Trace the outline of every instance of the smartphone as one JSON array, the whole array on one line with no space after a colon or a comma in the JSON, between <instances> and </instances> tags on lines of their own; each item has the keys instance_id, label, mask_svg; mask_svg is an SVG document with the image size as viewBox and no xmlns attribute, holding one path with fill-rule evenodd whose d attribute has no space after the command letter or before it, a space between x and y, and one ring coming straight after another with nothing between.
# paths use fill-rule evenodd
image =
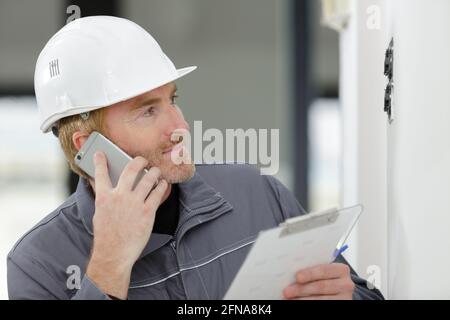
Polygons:
<instances>
[{"instance_id":1,"label":"smartphone","mask_svg":"<svg viewBox=\"0 0 450 320\"><path fill-rule=\"evenodd\" d=\"M114 188L117 184L120 176L128 162L132 161L132 158L111 141L98 132L92 132L75 157L75 163L86 173L93 179L95 178L95 169L94 160L93 158L96 151L101 151L106 155L109 175L111 180L112 185ZM147 171L147 169L143 169L137 176L133 186L133 189Z\"/></svg>"}]
</instances>

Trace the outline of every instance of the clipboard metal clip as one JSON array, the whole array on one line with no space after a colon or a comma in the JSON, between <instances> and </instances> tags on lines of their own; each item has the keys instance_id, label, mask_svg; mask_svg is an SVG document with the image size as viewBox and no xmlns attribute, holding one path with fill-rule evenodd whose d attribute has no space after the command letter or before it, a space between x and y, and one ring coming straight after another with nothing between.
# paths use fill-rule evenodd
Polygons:
<instances>
[{"instance_id":1,"label":"clipboard metal clip","mask_svg":"<svg viewBox=\"0 0 450 320\"><path fill-rule=\"evenodd\" d=\"M279 225L283 228L280 237L295 233L304 231L309 230L327 225L332 224L336 221L339 215L339 211L335 208L316 213L312 213L308 214L298 217L288 219Z\"/></svg>"}]
</instances>

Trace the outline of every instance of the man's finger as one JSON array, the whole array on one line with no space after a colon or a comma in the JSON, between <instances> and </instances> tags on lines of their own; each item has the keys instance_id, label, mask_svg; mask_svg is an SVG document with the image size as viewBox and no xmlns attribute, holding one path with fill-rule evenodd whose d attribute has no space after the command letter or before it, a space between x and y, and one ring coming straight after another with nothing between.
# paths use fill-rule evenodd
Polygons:
<instances>
[{"instance_id":1,"label":"man's finger","mask_svg":"<svg viewBox=\"0 0 450 320\"><path fill-rule=\"evenodd\" d=\"M103 152L99 151L94 154L95 176L95 185L96 193L98 193L104 190L112 187L112 184L109 176L106 157Z\"/></svg>"},{"instance_id":2,"label":"man's finger","mask_svg":"<svg viewBox=\"0 0 450 320\"><path fill-rule=\"evenodd\" d=\"M292 298L303 297L327 295L336 295L345 292L353 292L354 286L350 279L345 278L341 279L325 280L312 282L305 284L294 284L286 288L283 292L286 298Z\"/></svg>"},{"instance_id":3,"label":"man's finger","mask_svg":"<svg viewBox=\"0 0 450 320\"><path fill-rule=\"evenodd\" d=\"M317 296L303 297L295 299L296 300L342 300L351 299L346 296L342 295L324 295L322 296Z\"/></svg>"},{"instance_id":4,"label":"man's finger","mask_svg":"<svg viewBox=\"0 0 450 320\"><path fill-rule=\"evenodd\" d=\"M320 280L333 279L339 278L344 276L350 274L350 268L344 264L335 263L329 264L321 265L309 268L299 271L296 275L296 279L297 283L305 284L311 282Z\"/></svg>"},{"instance_id":5,"label":"man's finger","mask_svg":"<svg viewBox=\"0 0 450 320\"><path fill-rule=\"evenodd\" d=\"M138 156L128 163L125 167L119 178L118 182L117 187L122 190L131 191L138 175L145 167L149 161L142 157Z\"/></svg>"},{"instance_id":6,"label":"man's finger","mask_svg":"<svg viewBox=\"0 0 450 320\"><path fill-rule=\"evenodd\" d=\"M163 179L159 181L157 185L145 201L145 205L150 212L154 212L159 206L160 205L165 192L166 192L168 185L167 181Z\"/></svg>"},{"instance_id":7,"label":"man's finger","mask_svg":"<svg viewBox=\"0 0 450 320\"><path fill-rule=\"evenodd\" d=\"M138 184L135 189L136 194L139 195L143 202L145 200L155 185L157 185L161 173L160 169L156 167L151 167L148 172L144 174L142 178Z\"/></svg>"}]
</instances>

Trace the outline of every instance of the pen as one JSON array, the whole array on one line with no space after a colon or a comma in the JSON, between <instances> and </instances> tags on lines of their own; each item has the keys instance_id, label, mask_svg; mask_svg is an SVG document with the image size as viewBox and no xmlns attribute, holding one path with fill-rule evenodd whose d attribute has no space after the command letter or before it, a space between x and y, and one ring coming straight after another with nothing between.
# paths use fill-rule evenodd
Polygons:
<instances>
[{"instance_id":1,"label":"pen","mask_svg":"<svg viewBox=\"0 0 450 320\"><path fill-rule=\"evenodd\" d=\"M335 249L333 256L333 258L336 258L346 250L348 249L348 245L345 245L343 246L339 249Z\"/></svg>"}]
</instances>

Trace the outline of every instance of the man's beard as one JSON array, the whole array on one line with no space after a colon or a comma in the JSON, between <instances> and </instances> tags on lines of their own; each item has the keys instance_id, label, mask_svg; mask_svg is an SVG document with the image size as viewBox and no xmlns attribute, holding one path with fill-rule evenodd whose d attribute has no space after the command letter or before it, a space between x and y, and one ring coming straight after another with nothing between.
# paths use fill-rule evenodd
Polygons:
<instances>
[{"instance_id":1,"label":"man's beard","mask_svg":"<svg viewBox=\"0 0 450 320\"><path fill-rule=\"evenodd\" d=\"M195 166L192 162L189 155L187 156L189 161L179 164L174 163L171 158L169 152L169 157L164 156L163 152L168 149L176 145L176 143L172 142L168 142L157 147L157 148L140 153L135 153L132 157L141 156L148 160L149 164L148 163L147 169L154 167L158 167L161 171L161 178L166 180L167 182L171 184L184 182L192 178L195 173Z\"/></svg>"}]
</instances>

